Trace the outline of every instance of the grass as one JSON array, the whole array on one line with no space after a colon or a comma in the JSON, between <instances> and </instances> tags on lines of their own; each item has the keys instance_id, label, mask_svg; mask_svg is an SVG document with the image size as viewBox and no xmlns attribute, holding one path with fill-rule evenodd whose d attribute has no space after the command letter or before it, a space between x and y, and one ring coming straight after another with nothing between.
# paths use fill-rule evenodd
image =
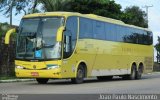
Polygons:
<instances>
[{"instance_id":1,"label":"grass","mask_svg":"<svg viewBox=\"0 0 160 100\"><path fill-rule=\"evenodd\" d=\"M0 76L0 80L5 80L16 79L20 79L15 77L16 76Z\"/></svg>"},{"instance_id":2,"label":"grass","mask_svg":"<svg viewBox=\"0 0 160 100\"><path fill-rule=\"evenodd\" d=\"M4 80L17 79L29 79L27 78L18 78L15 76L1 76L0 74L0 80Z\"/></svg>"}]
</instances>

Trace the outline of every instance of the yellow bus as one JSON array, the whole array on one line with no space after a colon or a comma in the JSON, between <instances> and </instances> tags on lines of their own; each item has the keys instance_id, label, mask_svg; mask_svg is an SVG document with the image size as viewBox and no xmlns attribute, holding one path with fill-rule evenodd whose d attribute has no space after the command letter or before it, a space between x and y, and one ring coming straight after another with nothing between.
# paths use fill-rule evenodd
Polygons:
<instances>
[{"instance_id":1,"label":"yellow bus","mask_svg":"<svg viewBox=\"0 0 160 100\"><path fill-rule=\"evenodd\" d=\"M134 79L140 79L143 73L147 73L152 72L153 66L153 47L152 43L153 37L152 32L148 29L126 24L124 22L117 20L103 17L92 14L83 14L71 12L47 12L45 13L40 13L25 15L22 19L18 29L13 29L9 30L6 34L5 41L6 44L9 44L9 38L12 33L17 33L16 57L15 64L15 72L17 77L35 78L39 84L43 84L47 83L49 79L70 79L74 83L83 83L84 78L91 77L97 77L99 80L110 79L114 76L121 76L124 78L133 80Z\"/></svg>"}]
</instances>

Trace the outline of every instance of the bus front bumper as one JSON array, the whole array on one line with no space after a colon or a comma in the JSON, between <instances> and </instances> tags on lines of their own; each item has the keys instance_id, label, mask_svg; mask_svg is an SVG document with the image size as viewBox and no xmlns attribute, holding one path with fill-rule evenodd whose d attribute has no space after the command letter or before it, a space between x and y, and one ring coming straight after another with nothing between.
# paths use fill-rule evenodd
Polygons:
<instances>
[{"instance_id":1,"label":"bus front bumper","mask_svg":"<svg viewBox=\"0 0 160 100\"><path fill-rule=\"evenodd\" d=\"M62 78L61 71L58 67L58 69L44 70L33 70L19 69L15 68L15 72L17 77L26 78Z\"/></svg>"}]
</instances>

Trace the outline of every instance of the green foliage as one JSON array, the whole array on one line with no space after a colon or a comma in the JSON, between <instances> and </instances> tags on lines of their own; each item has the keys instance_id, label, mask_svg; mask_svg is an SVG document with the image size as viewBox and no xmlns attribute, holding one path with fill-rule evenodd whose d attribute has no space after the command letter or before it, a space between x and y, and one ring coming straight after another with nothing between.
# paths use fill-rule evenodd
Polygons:
<instances>
[{"instance_id":1,"label":"green foliage","mask_svg":"<svg viewBox=\"0 0 160 100\"><path fill-rule=\"evenodd\" d=\"M0 38L3 36L4 37L7 31L12 28L16 26L11 26L7 23L0 23ZM11 35L13 40L14 39L16 38L16 34Z\"/></svg>"},{"instance_id":2,"label":"green foliage","mask_svg":"<svg viewBox=\"0 0 160 100\"><path fill-rule=\"evenodd\" d=\"M64 6L66 3L72 1L70 0L38 0L38 4L39 3L43 5L42 8L42 10L49 12L54 11L62 11L64 7Z\"/></svg>"},{"instance_id":3,"label":"green foliage","mask_svg":"<svg viewBox=\"0 0 160 100\"><path fill-rule=\"evenodd\" d=\"M14 79L18 79L16 77L12 75L13 76L0 76L0 80L7 80Z\"/></svg>"},{"instance_id":4,"label":"green foliage","mask_svg":"<svg viewBox=\"0 0 160 100\"><path fill-rule=\"evenodd\" d=\"M137 6L133 6L131 7L127 7L124 11L121 17L123 19L121 20L125 22L125 23L134 25L147 28L148 26L147 20L146 17L146 13L143 11Z\"/></svg>"},{"instance_id":5,"label":"green foliage","mask_svg":"<svg viewBox=\"0 0 160 100\"><path fill-rule=\"evenodd\" d=\"M5 35L5 34L10 27L8 24L9 23L0 23L0 37Z\"/></svg>"},{"instance_id":6,"label":"green foliage","mask_svg":"<svg viewBox=\"0 0 160 100\"><path fill-rule=\"evenodd\" d=\"M158 35L158 42L155 46L155 49L158 50L156 51L160 53L160 37Z\"/></svg>"},{"instance_id":7,"label":"green foliage","mask_svg":"<svg viewBox=\"0 0 160 100\"><path fill-rule=\"evenodd\" d=\"M140 8L136 6L128 7L123 11L121 11L121 6L120 4L116 4L114 0L40 0L43 6L43 10L48 11L61 11L78 12L84 14L88 14L90 13L102 16L116 19L124 21L125 23L134 25L142 27L148 27L148 24L146 18L146 13L140 9Z\"/></svg>"},{"instance_id":8,"label":"green foliage","mask_svg":"<svg viewBox=\"0 0 160 100\"><path fill-rule=\"evenodd\" d=\"M64 11L75 12L79 12L85 14L90 14L90 13L102 16L116 19L124 21L125 23L134 25L142 27L148 27L147 21L146 18L146 13L136 6L128 7L123 11L121 11L121 5L114 2L116 1L112 0L0 0L0 9L1 13L3 11L5 15L9 14L10 9L10 5L11 5L13 1L13 8L17 9L15 14L18 14L22 12L22 11L26 14L30 13L48 11L46 12L57 11ZM40 5L41 8L39 9L36 7Z\"/></svg>"},{"instance_id":9,"label":"green foliage","mask_svg":"<svg viewBox=\"0 0 160 100\"><path fill-rule=\"evenodd\" d=\"M78 12L84 14L88 14L90 13L106 17L108 17L116 19L120 19L121 12L120 8L121 10L121 5L115 3L115 1L107 0L71 0L67 2L63 2L63 6L64 5L62 9L60 10L74 12Z\"/></svg>"},{"instance_id":10,"label":"green foliage","mask_svg":"<svg viewBox=\"0 0 160 100\"><path fill-rule=\"evenodd\" d=\"M157 55L156 58L157 56L157 61L159 64L160 60L160 37L158 35L158 43L154 46L157 51Z\"/></svg>"},{"instance_id":11,"label":"green foliage","mask_svg":"<svg viewBox=\"0 0 160 100\"><path fill-rule=\"evenodd\" d=\"M14 74L14 66L13 62L15 58L15 39L16 39L15 35L13 35L11 36L10 45L5 45L4 42L4 37L6 32L11 28L16 27L14 26L11 27L9 24L5 23L0 23L0 78L2 74L3 75L7 76L9 75L13 76Z\"/></svg>"},{"instance_id":12,"label":"green foliage","mask_svg":"<svg viewBox=\"0 0 160 100\"><path fill-rule=\"evenodd\" d=\"M0 12L3 12L5 16L6 15L8 18L9 16L11 7L15 8L16 10L15 15L19 14L23 12L25 14L37 12L36 8L38 1L39 0L0 0Z\"/></svg>"}]
</instances>

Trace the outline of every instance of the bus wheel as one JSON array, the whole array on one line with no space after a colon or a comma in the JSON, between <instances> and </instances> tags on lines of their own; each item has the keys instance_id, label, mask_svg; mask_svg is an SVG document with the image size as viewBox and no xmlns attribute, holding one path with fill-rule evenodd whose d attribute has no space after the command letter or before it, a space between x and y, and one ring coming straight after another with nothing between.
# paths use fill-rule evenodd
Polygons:
<instances>
[{"instance_id":1,"label":"bus wheel","mask_svg":"<svg viewBox=\"0 0 160 100\"><path fill-rule=\"evenodd\" d=\"M136 65L132 65L131 74L129 75L129 79L132 80L134 80L136 77Z\"/></svg>"},{"instance_id":2,"label":"bus wheel","mask_svg":"<svg viewBox=\"0 0 160 100\"><path fill-rule=\"evenodd\" d=\"M114 77L112 76L97 76L97 79L101 81L108 80L110 80Z\"/></svg>"},{"instance_id":3,"label":"bus wheel","mask_svg":"<svg viewBox=\"0 0 160 100\"><path fill-rule=\"evenodd\" d=\"M131 72L131 74L129 75L124 75L121 77L125 80L129 80L127 79L132 80L136 79L136 65L132 65Z\"/></svg>"},{"instance_id":4,"label":"bus wheel","mask_svg":"<svg viewBox=\"0 0 160 100\"><path fill-rule=\"evenodd\" d=\"M137 73L136 74L136 79L141 79L143 71L143 66L140 66L138 69Z\"/></svg>"},{"instance_id":5,"label":"bus wheel","mask_svg":"<svg viewBox=\"0 0 160 100\"><path fill-rule=\"evenodd\" d=\"M49 79L47 78L36 78L36 81L40 84L46 84L47 83Z\"/></svg>"},{"instance_id":6,"label":"bus wheel","mask_svg":"<svg viewBox=\"0 0 160 100\"><path fill-rule=\"evenodd\" d=\"M77 73L76 78L73 78L71 79L72 83L77 84L83 83L85 75L85 70L83 66L81 65L80 64L77 70Z\"/></svg>"}]
</instances>

